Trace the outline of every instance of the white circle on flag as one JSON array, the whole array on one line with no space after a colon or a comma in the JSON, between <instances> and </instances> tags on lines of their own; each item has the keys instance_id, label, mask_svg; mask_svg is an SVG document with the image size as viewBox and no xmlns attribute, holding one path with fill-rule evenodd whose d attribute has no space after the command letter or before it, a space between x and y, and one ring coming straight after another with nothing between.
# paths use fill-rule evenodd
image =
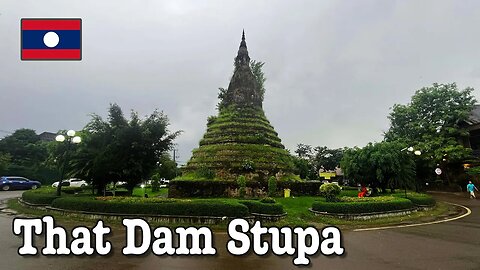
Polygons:
<instances>
[{"instance_id":1,"label":"white circle on flag","mask_svg":"<svg viewBox=\"0 0 480 270\"><path fill-rule=\"evenodd\" d=\"M58 45L59 41L59 35L54 32L48 32L44 35L43 39L44 43L47 47L52 48Z\"/></svg>"}]
</instances>

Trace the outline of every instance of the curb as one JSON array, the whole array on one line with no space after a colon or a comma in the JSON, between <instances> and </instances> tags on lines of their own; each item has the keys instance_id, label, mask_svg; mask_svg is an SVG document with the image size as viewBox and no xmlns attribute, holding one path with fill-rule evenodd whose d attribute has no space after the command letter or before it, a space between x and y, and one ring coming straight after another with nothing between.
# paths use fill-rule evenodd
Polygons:
<instances>
[{"instance_id":1,"label":"curb","mask_svg":"<svg viewBox=\"0 0 480 270\"><path fill-rule=\"evenodd\" d=\"M429 222L412 224L400 225L389 226L379 227L370 228L356 229L352 230L355 232L368 231L382 230L400 228L414 227L421 226L437 224L448 222L460 219L465 217L471 214L472 211L467 207L459 204L442 201L445 203L463 208L467 212L465 213L460 215L452 218L449 218L441 220L433 221Z\"/></svg>"}]
</instances>

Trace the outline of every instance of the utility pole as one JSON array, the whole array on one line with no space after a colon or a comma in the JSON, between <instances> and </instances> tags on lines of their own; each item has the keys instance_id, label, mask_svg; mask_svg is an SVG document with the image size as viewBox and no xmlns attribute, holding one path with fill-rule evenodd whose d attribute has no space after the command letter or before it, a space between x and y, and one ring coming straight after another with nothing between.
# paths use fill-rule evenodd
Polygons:
<instances>
[{"instance_id":1,"label":"utility pole","mask_svg":"<svg viewBox=\"0 0 480 270\"><path fill-rule=\"evenodd\" d=\"M175 147L173 149L173 159L175 166L175 177L177 177L177 170L178 166L176 160L178 157L177 155L178 149L176 149L177 144L175 144Z\"/></svg>"}]
</instances>

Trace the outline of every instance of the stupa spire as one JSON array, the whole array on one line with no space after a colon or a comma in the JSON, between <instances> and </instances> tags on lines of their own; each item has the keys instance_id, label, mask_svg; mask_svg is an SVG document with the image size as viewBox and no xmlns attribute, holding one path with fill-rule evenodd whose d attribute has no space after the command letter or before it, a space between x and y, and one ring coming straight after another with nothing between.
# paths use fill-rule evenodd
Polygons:
<instances>
[{"instance_id":1,"label":"stupa spire","mask_svg":"<svg viewBox=\"0 0 480 270\"><path fill-rule=\"evenodd\" d=\"M239 48L237 56L235 59L235 64L236 68L237 68L243 65L247 65L248 66L250 62L250 57L249 57L246 43L245 38L245 33L243 29L242 34L242 39Z\"/></svg>"}]
</instances>

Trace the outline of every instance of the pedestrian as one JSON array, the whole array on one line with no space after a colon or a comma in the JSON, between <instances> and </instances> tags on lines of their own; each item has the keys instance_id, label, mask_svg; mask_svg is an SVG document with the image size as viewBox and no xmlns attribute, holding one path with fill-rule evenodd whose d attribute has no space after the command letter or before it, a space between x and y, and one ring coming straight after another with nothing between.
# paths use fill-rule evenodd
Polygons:
<instances>
[{"instance_id":1,"label":"pedestrian","mask_svg":"<svg viewBox=\"0 0 480 270\"><path fill-rule=\"evenodd\" d=\"M476 190L478 193L478 190L472 182L473 181L469 181L469 184L467 186L467 190L470 194L470 199L476 199L476 197L474 191Z\"/></svg>"}]
</instances>

